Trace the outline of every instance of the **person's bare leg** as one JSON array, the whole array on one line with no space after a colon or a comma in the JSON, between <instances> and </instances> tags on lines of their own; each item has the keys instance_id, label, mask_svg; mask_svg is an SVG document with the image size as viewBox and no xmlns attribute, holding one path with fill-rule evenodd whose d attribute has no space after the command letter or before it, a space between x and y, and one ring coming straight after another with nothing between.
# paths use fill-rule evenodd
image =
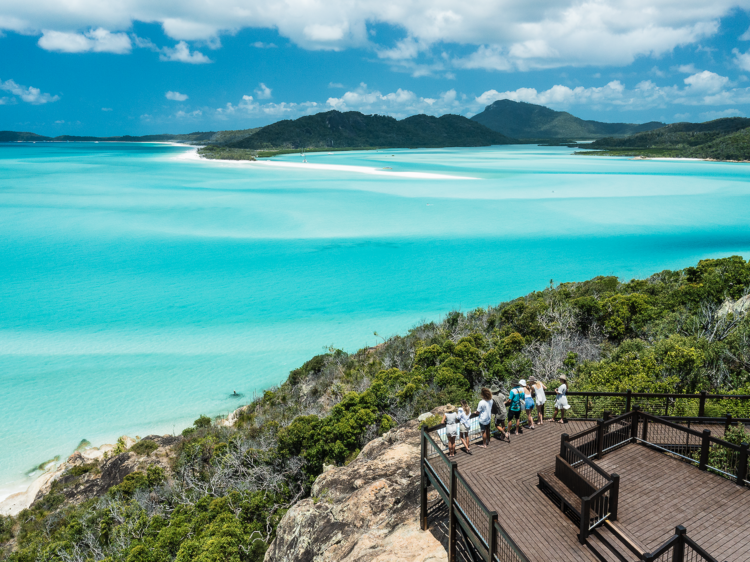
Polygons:
<instances>
[{"instance_id":1,"label":"person's bare leg","mask_svg":"<svg viewBox=\"0 0 750 562\"><path fill-rule=\"evenodd\" d=\"M537 406L538 419L538 423L539 425L543 425L544 417L544 405L540 405L542 406Z\"/></svg>"},{"instance_id":2,"label":"person's bare leg","mask_svg":"<svg viewBox=\"0 0 750 562\"><path fill-rule=\"evenodd\" d=\"M530 428L534 430L535 426L533 419L533 410L527 409L527 416Z\"/></svg>"},{"instance_id":3,"label":"person's bare leg","mask_svg":"<svg viewBox=\"0 0 750 562\"><path fill-rule=\"evenodd\" d=\"M560 419L559 423L566 423L564 422L565 414L565 409L564 407L561 411L561 421Z\"/></svg>"},{"instance_id":4,"label":"person's bare leg","mask_svg":"<svg viewBox=\"0 0 750 562\"><path fill-rule=\"evenodd\" d=\"M463 442L465 447L465 451L468 452L470 451L469 444L468 433L464 433L466 434L463 434L462 439Z\"/></svg>"},{"instance_id":5,"label":"person's bare leg","mask_svg":"<svg viewBox=\"0 0 750 562\"><path fill-rule=\"evenodd\" d=\"M552 422L556 422L557 420L558 411L560 411L556 408L555 407L552 419Z\"/></svg>"}]
</instances>

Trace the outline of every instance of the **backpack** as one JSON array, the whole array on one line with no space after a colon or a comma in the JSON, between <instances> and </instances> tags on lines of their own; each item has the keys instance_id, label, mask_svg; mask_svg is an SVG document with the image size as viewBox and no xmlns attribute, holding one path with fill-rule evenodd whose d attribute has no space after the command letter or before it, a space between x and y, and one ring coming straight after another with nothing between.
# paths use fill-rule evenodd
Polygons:
<instances>
[{"instance_id":1,"label":"backpack","mask_svg":"<svg viewBox=\"0 0 750 562\"><path fill-rule=\"evenodd\" d=\"M491 409L491 414L496 415L500 413L498 405L494 398L495 397L493 397Z\"/></svg>"}]
</instances>

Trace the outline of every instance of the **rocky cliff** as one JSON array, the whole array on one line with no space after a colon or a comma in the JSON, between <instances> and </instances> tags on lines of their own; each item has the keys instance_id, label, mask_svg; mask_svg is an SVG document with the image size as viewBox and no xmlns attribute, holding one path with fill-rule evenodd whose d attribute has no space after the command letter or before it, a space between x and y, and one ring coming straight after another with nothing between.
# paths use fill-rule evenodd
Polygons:
<instances>
[{"instance_id":1,"label":"rocky cliff","mask_svg":"<svg viewBox=\"0 0 750 562\"><path fill-rule=\"evenodd\" d=\"M421 531L419 527L419 482L420 432L417 420L407 423L368 443L355 460L346 466L331 468L318 477L314 484L310 498L300 501L287 512L279 524L276 538L266 553L265 562L369 562L373 561L434 562L447 560L447 554L442 544L432 533Z\"/></svg>"}]
</instances>

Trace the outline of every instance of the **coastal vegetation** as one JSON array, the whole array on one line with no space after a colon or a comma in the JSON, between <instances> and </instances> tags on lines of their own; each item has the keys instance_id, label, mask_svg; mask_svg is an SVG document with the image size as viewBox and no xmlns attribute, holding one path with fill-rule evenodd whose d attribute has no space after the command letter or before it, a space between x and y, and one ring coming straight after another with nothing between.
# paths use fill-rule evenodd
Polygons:
<instances>
[{"instance_id":1,"label":"coastal vegetation","mask_svg":"<svg viewBox=\"0 0 750 562\"><path fill-rule=\"evenodd\" d=\"M577 148L597 150L596 154L608 156L626 156L692 158L708 159L728 161L750 161L750 119L736 117L719 119L703 123L675 123L652 131L644 132L624 138L604 138L587 145L582 145ZM580 154L592 154L587 151Z\"/></svg>"},{"instance_id":2,"label":"coastal vegetation","mask_svg":"<svg viewBox=\"0 0 750 562\"><path fill-rule=\"evenodd\" d=\"M664 123L652 122L643 124L609 123L581 119L566 112L556 111L544 106L504 99L496 101L471 119L507 136L525 141L531 140L570 139L586 140L607 137L622 137L663 127Z\"/></svg>"},{"instance_id":3,"label":"coastal vegetation","mask_svg":"<svg viewBox=\"0 0 750 562\"><path fill-rule=\"evenodd\" d=\"M367 115L357 112L340 112L336 110L303 117L295 120L285 120L267 126L243 140L227 145L232 148L264 150L312 148L362 148L366 147L401 148L462 146L485 146L501 144L511 144L513 140L478 123L458 115L444 115L440 117L425 115L415 115L402 120L382 115Z\"/></svg>"},{"instance_id":4,"label":"coastal vegetation","mask_svg":"<svg viewBox=\"0 0 750 562\"><path fill-rule=\"evenodd\" d=\"M476 404L479 388L494 383L507 388L510 381L534 375L554 388L559 373L566 373L572 390L694 393L699 391L750 394L750 264L738 256L702 261L681 271L662 271L647 278L624 281L608 275L586 281L553 285L496 306L448 313L442 321L423 323L372 348L350 353L332 347L291 372L285 383L269 390L230 417L231 425L201 415L173 448L168 471L152 464L133 472L100 496L79 501L66 495L68 488L105 465L72 469L54 483L51 491L15 518L0 518L0 537L5 559L15 562L104 560L129 562L194 561L260 561L273 538L282 515L298 500L310 495L313 481L330 465L348 465L371 439L437 406L466 399ZM123 455L145 460L155 452L144 440L105 462L113 463Z\"/></svg>"}]
</instances>

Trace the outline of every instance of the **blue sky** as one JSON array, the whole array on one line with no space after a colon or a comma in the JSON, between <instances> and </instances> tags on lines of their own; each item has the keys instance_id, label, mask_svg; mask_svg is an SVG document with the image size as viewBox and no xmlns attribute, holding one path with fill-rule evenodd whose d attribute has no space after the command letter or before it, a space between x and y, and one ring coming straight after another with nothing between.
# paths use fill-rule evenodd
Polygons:
<instances>
[{"instance_id":1,"label":"blue sky","mask_svg":"<svg viewBox=\"0 0 750 562\"><path fill-rule=\"evenodd\" d=\"M634 0L626 2L603 0L475 0L471 3L442 0L289 0L273 3L239 0L162 2L129 0L107 3L96 0L0 0L0 129L33 131L42 134L140 134L247 128L330 109L351 110L404 117L416 113L473 115L496 99L508 98L542 104L585 118L606 121L702 121L723 116L750 116L750 1Z\"/></svg>"}]
</instances>

